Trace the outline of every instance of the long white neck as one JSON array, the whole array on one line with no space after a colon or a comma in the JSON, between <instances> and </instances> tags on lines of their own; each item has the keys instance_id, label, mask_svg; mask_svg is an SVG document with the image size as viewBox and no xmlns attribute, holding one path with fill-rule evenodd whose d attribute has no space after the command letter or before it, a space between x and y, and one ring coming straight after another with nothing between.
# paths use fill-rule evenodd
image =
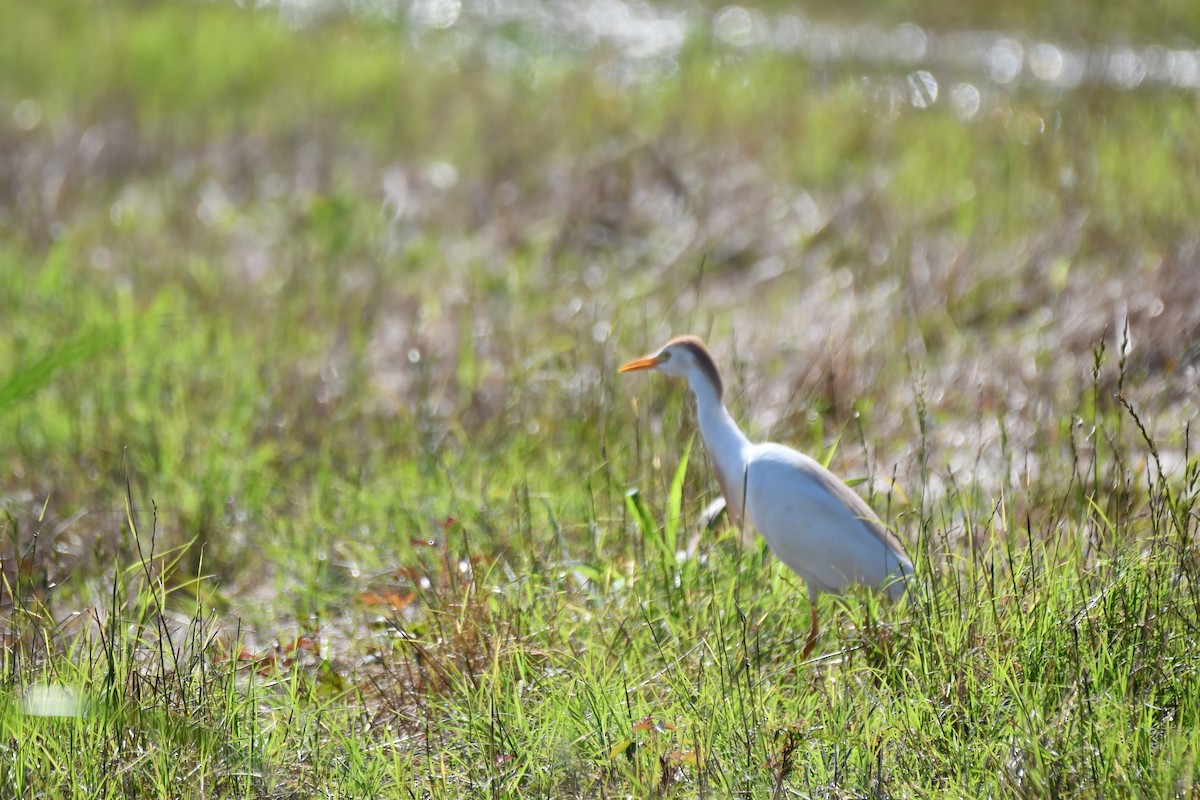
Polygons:
<instances>
[{"instance_id":1,"label":"long white neck","mask_svg":"<svg viewBox=\"0 0 1200 800\"><path fill-rule=\"evenodd\" d=\"M745 469L750 442L738 427L722 402L715 389L708 380L701 378L688 381L696 400L698 420L705 445L726 503L726 510L736 525L741 520L744 504Z\"/></svg>"}]
</instances>

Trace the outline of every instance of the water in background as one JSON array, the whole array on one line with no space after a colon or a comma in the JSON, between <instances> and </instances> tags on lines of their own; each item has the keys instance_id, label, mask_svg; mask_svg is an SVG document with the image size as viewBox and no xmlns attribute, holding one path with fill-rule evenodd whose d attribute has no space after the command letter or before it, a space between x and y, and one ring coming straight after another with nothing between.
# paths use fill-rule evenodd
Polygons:
<instances>
[{"instance_id":1,"label":"water in background","mask_svg":"<svg viewBox=\"0 0 1200 800\"><path fill-rule=\"evenodd\" d=\"M616 64L607 66L601 79L617 84L656 79L675 70L675 60L690 37L704 35L731 52L768 51L796 55L814 66L861 65L890 78L873 83L872 94L891 105L906 104L919 109L946 102L961 119L969 120L980 112L990 92L1031 85L1065 92L1085 85L1127 90L1148 86L1200 91L1200 49L1100 44L1070 47L1058 42L1035 40L1019 34L984 31L932 32L909 22L889 29L870 24L840 25L812 20L797 10L772 15L733 4L717 10L624 0L472 0L464 5L463 0L261 0L254 5L266 13L277 13L290 25L305 28L333 15L349 13L357 18L406 23L417 46L434 34L441 55L481 48L498 67L520 67L523 61L543 55L603 49L618 56Z\"/></svg>"}]
</instances>

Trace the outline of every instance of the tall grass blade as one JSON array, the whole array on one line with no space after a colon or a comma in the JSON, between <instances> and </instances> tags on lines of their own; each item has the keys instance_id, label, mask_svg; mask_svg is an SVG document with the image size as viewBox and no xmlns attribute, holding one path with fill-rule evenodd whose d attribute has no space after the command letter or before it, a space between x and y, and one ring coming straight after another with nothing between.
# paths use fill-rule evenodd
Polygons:
<instances>
[{"instance_id":1,"label":"tall grass blade","mask_svg":"<svg viewBox=\"0 0 1200 800\"><path fill-rule=\"evenodd\" d=\"M666 556L673 559L677 549L679 528L682 517L682 509L683 489L691 452L695 440L693 435L688 441L675 472L669 491L667 512L664 522L664 529L663 544Z\"/></svg>"},{"instance_id":2,"label":"tall grass blade","mask_svg":"<svg viewBox=\"0 0 1200 800\"><path fill-rule=\"evenodd\" d=\"M30 398L53 381L56 375L73 368L115 347L120 342L124 325L114 323L85 331L42 355L16 367L0 383L0 414L5 412Z\"/></svg>"}]
</instances>

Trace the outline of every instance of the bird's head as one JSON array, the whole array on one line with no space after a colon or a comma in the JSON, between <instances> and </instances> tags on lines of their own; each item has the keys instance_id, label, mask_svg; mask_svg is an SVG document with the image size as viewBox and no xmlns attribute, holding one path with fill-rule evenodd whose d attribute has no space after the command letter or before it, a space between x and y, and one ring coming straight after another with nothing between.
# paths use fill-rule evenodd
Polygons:
<instances>
[{"instance_id":1,"label":"bird's head","mask_svg":"<svg viewBox=\"0 0 1200 800\"><path fill-rule=\"evenodd\" d=\"M710 353L702 341L696 336L680 336L670 340L662 348L652 355L630 361L619 368L620 373L642 370L654 370L664 374L686 378L695 393L707 384L719 400L723 391L723 383Z\"/></svg>"}]
</instances>

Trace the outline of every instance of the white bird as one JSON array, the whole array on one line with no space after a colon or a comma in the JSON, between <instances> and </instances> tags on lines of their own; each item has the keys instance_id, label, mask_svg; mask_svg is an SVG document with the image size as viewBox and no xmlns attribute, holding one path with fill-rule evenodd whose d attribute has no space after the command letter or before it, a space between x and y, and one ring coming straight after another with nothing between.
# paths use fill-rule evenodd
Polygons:
<instances>
[{"instance_id":1,"label":"white bird","mask_svg":"<svg viewBox=\"0 0 1200 800\"><path fill-rule=\"evenodd\" d=\"M793 449L777 443L751 443L734 421L722 401L723 383L712 357L702 340L694 336L679 336L668 341L656 354L625 363L618 371L654 370L668 375L686 378L695 398L701 434L733 524L744 518L764 537L774 554L806 582L811 606L811 626L801 659L806 658L815 646L819 632L817 602L821 591L840 593L848 584L857 583L879 588L893 600L902 597L914 568L899 539L882 523L866 502L820 463Z\"/></svg>"}]
</instances>

